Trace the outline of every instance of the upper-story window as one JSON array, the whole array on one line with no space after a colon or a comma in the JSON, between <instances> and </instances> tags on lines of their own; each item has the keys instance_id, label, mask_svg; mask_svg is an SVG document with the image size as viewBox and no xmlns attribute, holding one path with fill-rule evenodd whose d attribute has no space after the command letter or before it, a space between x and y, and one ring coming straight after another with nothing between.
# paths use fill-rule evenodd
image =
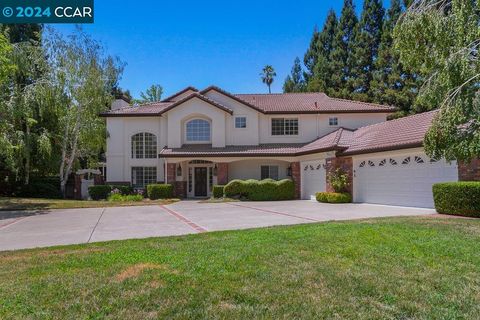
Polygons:
<instances>
[{"instance_id":1,"label":"upper-story window","mask_svg":"<svg viewBox=\"0 0 480 320\"><path fill-rule=\"evenodd\" d=\"M139 133L132 136L131 141L131 150L132 158L140 159L147 158L157 158L157 140L155 135L150 133L142 132L144 133Z\"/></svg>"},{"instance_id":2,"label":"upper-story window","mask_svg":"<svg viewBox=\"0 0 480 320\"><path fill-rule=\"evenodd\" d=\"M246 128L247 126L247 120L245 116L239 116L235 117L235 128L240 129Z\"/></svg>"},{"instance_id":3,"label":"upper-story window","mask_svg":"<svg viewBox=\"0 0 480 320\"><path fill-rule=\"evenodd\" d=\"M330 117L329 120L329 125L332 126L338 126L338 118L336 117Z\"/></svg>"},{"instance_id":4,"label":"upper-story window","mask_svg":"<svg viewBox=\"0 0 480 320\"><path fill-rule=\"evenodd\" d=\"M186 140L189 142L211 142L211 126L209 121L201 119L194 119L186 122Z\"/></svg>"},{"instance_id":5,"label":"upper-story window","mask_svg":"<svg viewBox=\"0 0 480 320\"><path fill-rule=\"evenodd\" d=\"M271 125L271 134L274 135L298 135L298 119L296 118L272 118Z\"/></svg>"}]
</instances>

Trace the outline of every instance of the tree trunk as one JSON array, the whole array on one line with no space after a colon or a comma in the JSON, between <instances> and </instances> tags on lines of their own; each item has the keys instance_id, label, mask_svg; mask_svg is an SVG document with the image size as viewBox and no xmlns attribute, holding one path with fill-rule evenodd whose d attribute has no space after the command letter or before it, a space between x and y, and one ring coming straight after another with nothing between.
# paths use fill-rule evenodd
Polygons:
<instances>
[{"instance_id":1,"label":"tree trunk","mask_svg":"<svg viewBox=\"0 0 480 320\"><path fill-rule=\"evenodd\" d=\"M269 84L268 86L269 94L271 94L271 85Z\"/></svg>"}]
</instances>

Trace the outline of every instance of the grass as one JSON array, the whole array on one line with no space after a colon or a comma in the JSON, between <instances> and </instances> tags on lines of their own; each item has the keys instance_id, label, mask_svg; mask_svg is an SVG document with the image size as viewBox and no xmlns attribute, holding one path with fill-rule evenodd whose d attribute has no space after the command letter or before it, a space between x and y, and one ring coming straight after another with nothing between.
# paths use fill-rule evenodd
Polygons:
<instances>
[{"instance_id":1,"label":"grass","mask_svg":"<svg viewBox=\"0 0 480 320\"><path fill-rule=\"evenodd\" d=\"M413 217L377 219L350 222L337 222L210 233L176 237L121 241L0 253L0 318L53 318L178 319L287 319L294 318L317 319L477 319L480 312L480 220L454 218Z\"/></svg>"},{"instance_id":2,"label":"grass","mask_svg":"<svg viewBox=\"0 0 480 320\"><path fill-rule=\"evenodd\" d=\"M239 199L229 198L212 198L214 197L207 199L198 201L201 203L221 203L236 202L240 202L240 200Z\"/></svg>"},{"instance_id":3,"label":"grass","mask_svg":"<svg viewBox=\"0 0 480 320\"><path fill-rule=\"evenodd\" d=\"M27 198L5 197L0 197L0 211L21 210L38 210L59 209L82 208L112 207L123 206L132 206L151 205L166 204L178 201L178 199L154 200L145 199L142 201L112 201L102 200L98 201L88 200L76 200L54 199Z\"/></svg>"}]
</instances>

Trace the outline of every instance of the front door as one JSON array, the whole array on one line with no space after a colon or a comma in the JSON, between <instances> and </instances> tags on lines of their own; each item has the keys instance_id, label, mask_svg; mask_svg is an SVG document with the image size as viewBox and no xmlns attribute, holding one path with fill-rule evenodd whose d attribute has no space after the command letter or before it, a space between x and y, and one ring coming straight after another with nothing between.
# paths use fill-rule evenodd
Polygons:
<instances>
[{"instance_id":1,"label":"front door","mask_svg":"<svg viewBox=\"0 0 480 320\"><path fill-rule=\"evenodd\" d=\"M205 167L195 167L195 175L194 179L195 183L195 196L198 197L206 197L207 195L207 168Z\"/></svg>"}]
</instances>

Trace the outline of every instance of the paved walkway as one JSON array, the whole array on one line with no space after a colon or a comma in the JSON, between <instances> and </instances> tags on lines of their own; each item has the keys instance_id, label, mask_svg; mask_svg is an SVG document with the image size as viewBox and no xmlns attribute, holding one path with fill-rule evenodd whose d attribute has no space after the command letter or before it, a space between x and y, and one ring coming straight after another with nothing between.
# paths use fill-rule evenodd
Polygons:
<instances>
[{"instance_id":1,"label":"paved walkway","mask_svg":"<svg viewBox=\"0 0 480 320\"><path fill-rule=\"evenodd\" d=\"M264 202L199 203L198 201L183 201L165 206L147 206L54 210L46 212L0 212L0 251L18 249L125 239L178 235L220 230L228 230L319 222L333 220L345 220L378 217L422 215L436 213L431 209L411 208L364 204L325 204L304 200L296 201Z\"/></svg>"}]
</instances>

